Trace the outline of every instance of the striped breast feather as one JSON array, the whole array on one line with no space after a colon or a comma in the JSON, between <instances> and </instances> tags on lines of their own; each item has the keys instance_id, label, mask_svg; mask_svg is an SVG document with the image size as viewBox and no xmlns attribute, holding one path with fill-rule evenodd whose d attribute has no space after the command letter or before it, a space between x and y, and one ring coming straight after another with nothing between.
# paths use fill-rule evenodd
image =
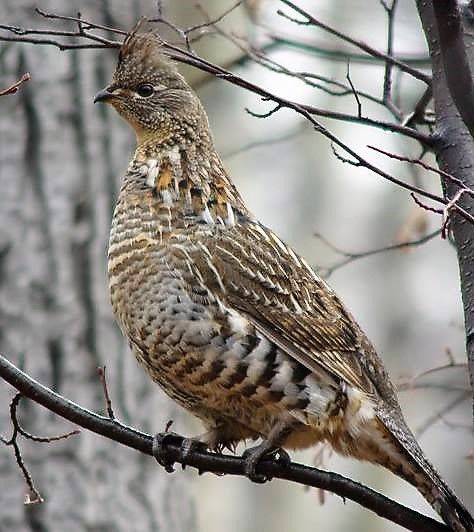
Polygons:
<instances>
[{"instance_id":1,"label":"striped breast feather","mask_svg":"<svg viewBox=\"0 0 474 532\"><path fill-rule=\"evenodd\" d=\"M258 330L286 352L312 371L318 372L323 368L350 385L369 393L377 395L376 388L370 377L361 365L361 330L329 286L292 250L282 242L268 229L257 223L249 222L204 238L191 254L195 267L209 290L217 295L225 305L242 313ZM371 359L373 363L381 365L379 361ZM199 249L206 249L206 254Z\"/></svg>"}]
</instances>

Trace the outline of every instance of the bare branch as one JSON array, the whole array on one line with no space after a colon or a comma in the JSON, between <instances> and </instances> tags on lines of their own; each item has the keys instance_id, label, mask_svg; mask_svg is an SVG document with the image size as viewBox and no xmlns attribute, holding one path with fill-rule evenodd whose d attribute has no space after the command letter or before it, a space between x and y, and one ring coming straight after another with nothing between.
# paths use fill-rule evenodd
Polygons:
<instances>
[{"instance_id":1,"label":"bare branch","mask_svg":"<svg viewBox=\"0 0 474 532\"><path fill-rule=\"evenodd\" d=\"M418 206L427 211L436 214L443 214L443 209L437 209L425 204L413 193L410 194L412 198Z\"/></svg>"},{"instance_id":2,"label":"bare branch","mask_svg":"<svg viewBox=\"0 0 474 532\"><path fill-rule=\"evenodd\" d=\"M43 30L21 28L17 26L4 24L0 24L0 29L14 34L14 37L4 35L0 35L0 41L19 42L26 42L34 44L39 44L56 46L62 51L71 49L90 48L103 48L120 47L121 41L114 41L96 35L90 31L91 29L105 31L122 35L127 35L126 31L121 29L113 28L82 19L80 15L76 17L59 15L46 12L36 8L35 10L42 18L75 22L77 30L71 31ZM56 39L31 37L31 35L45 36L50 37L68 37L72 39L82 38L93 43L80 43L62 42Z\"/></svg>"},{"instance_id":3,"label":"bare branch","mask_svg":"<svg viewBox=\"0 0 474 532\"><path fill-rule=\"evenodd\" d=\"M265 113L257 113L252 111L248 108L245 108L245 111L252 116L256 118L267 118L282 109L282 105L278 103L269 111Z\"/></svg>"},{"instance_id":4,"label":"bare branch","mask_svg":"<svg viewBox=\"0 0 474 532\"><path fill-rule=\"evenodd\" d=\"M441 383L420 383L419 381L427 377L454 369L461 369L467 375L468 365L464 362L457 362L454 357L450 349L446 347L445 354L448 360L447 362L420 372L414 375L400 381L397 386L397 391L408 391L423 388L433 388L451 392L458 392L455 398L438 411L428 417L422 425L416 431L419 438L423 434L437 422L442 421L451 428L467 428L472 430L471 426L464 426L464 424L457 422L452 422L445 419L445 416L462 402L469 397L471 392L468 387L453 386Z\"/></svg>"},{"instance_id":5,"label":"bare branch","mask_svg":"<svg viewBox=\"0 0 474 532\"><path fill-rule=\"evenodd\" d=\"M29 489L29 493L25 497L25 504L35 504L42 503L44 500L35 486L31 475L24 462L17 440L19 431L18 428L18 424L16 416L16 411L19 401L22 397L22 393L17 393L13 398L10 404L10 416L13 427L13 433L9 441L1 436L1 440L5 445L13 447L16 461L21 472Z\"/></svg>"},{"instance_id":6,"label":"bare branch","mask_svg":"<svg viewBox=\"0 0 474 532\"><path fill-rule=\"evenodd\" d=\"M409 158L392 153L373 146L368 145L367 147L390 158L406 162L420 166L439 175L449 181L461 187L452 198L448 198L444 209L434 209L422 203L412 194L413 198L417 204L426 210L443 215L443 229L442 236L446 239L446 229L448 224L450 211L454 210L463 215L464 218L474 224L474 216L459 205L459 201L463 195L468 195L474 198L474 190L467 188L461 180L449 173L425 163L420 159Z\"/></svg>"},{"instance_id":7,"label":"bare branch","mask_svg":"<svg viewBox=\"0 0 474 532\"><path fill-rule=\"evenodd\" d=\"M349 81L348 85L315 73L294 71L267 56L265 52L266 47L271 48L271 44L260 48L256 48L249 43L246 38L239 37L220 28L217 22L222 20L222 16L217 19L212 20L206 11L200 5L199 8L205 17L208 25L214 29L216 33L233 43L244 55L239 58L240 62L244 57L250 58L254 62L271 71L297 79L309 86L320 89L328 94L339 97L350 95L355 97L358 104L358 111L357 118L363 120L359 96L364 98L387 108L394 116L398 120L402 119L399 111L393 113L393 107L387 106L384 100L363 91L355 90L349 75L349 63L348 66L348 74L345 78ZM326 84L324 86L312 80L322 81ZM330 89L327 85L335 87L341 90Z\"/></svg>"},{"instance_id":8,"label":"bare branch","mask_svg":"<svg viewBox=\"0 0 474 532\"><path fill-rule=\"evenodd\" d=\"M341 162L349 164L355 167L364 167L399 186L406 189L438 202L444 204L449 203L445 199L425 191L419 187L406 183L376 167L360 156L328 131L326 130L323 134L332 140L333 144L331 146L334 154ZM466 219L471 221L472 216L456 204L455 209ZM340 154L335 148L336 145L341 148L353 158L351 159ZM314 120L313 123L317 124Z\"/></svg>"},{"instance_id":9,"label":"bare branch","mask_svg":"<svg viewBox=\"0 0 474 532\"><path fill-rule=\"evenodd\" d=\"M301 104L280 98L274 94L228 71L201 58L188 49L187 52L162 40L164 46L169 52L170 57L176 60L196 67L212 74L240 87L260 95L265 99L280 103L285 102L284 107L289 107L293 104L303 109L309 114L379 128L387 131L396 132L419 141L425 146L430 146L434 140L431 136L412 128L389 122L369 118L358 115L354 115L322 109L311 105ZM254 51L237 44L236 40L221 30L218 30L220 34L231 40L243 51L247 53L251 59L274 71L300 79L306 83L311 84L309 80L310 74L293 72L285 67L265 57L265 60ZM257 117L267 117L271 115L265 114ZM354 94L352 88L347 94ZM378 103L385 104L379 101Z\"/></svg>"},{"instance_id":10,"label":"bare branch","mask_svg":"<svg viewBox=\"0 0 474 532\"><path fill-rule=\"evenodd\" d=\"M305 121L303 124L291 131L282 135L261 140L255 141L250 142L227 153L223 157L224 159L228 159L239 155L249 150L261 147L270 145L289 141L304 133L308 128Z\"/></svg>"},{"instance_id":11,"label":"bare branch","mask_svg":"<svg viewBox=\"0 0 474 532\"><path fill-rule=\"evenodd\" d=\"M30 492L25 498L25 505L42 503L44 500L35 486L31 475L23 459L18 443L18 435L21 435L25 438L38 443L50 443L69 438L71 436L79 434L79 430L74 430L57 436L47 437L40 437L32 434L23 429L18 421L17 412L19 402L23 396L20 391L13 398L10 404L10 417L13 428L13 432L11 438L7 440L6 438L0 437L0 439L5 445L13 447L17 464L22 473Z\"/></svg>"},{"instance_id":12,"label":"bare branch","mask_svg":"<svg viewBox=\"0 0 474 532\"><path fill-rule=\"evenodd\" d=\"M427 87L419 99L415 106L414 111L407 116L405 118L402 122L403 126L410 127L418 123L427 123L426 110L427 107L432 98L433 94L431 87Z\"/></svg>"},{"instance_id":13,"label":"bare branch","mask_svg":"<svg viewBox=\"0 0 474 532\"><path fill-rule=\"evenodd\" d=\"M70 21L81 24L84 29L98 29L113 33L117 33L126 36L128 32L124 30L103 25L83 19L80 15L80 13L78 17L60 15L42 10L39 8L35 8L35 10L38 14L44 18L56 20ZM83 32L77 35L84 36L91 38L95 38L96 37Z\"/></svg>"},{"instance_id":14,"label":"bare branch","mask_svg":"<svg viewBox=\"0 0 474 532\"><path fill-rule=\"evenodd\" d=\"M419 380L425 377L430 376L437 373L446 371L448 369L454 369L456 368L465 370L467 375L467 363L457 362L453 359L449 359L448 362L428 369L420 372L400 382L397 387L397 390L400 391L410 390L416 388Z\"/></svg>"},{"instance_id":15,"label":"bare branch","mask_svg":"<svg viewBox=\"0 0 474 532\"><path fill-rule=\"evenodd\" d=\"M426 419L424 423L419 426L415 431L415 434L419 440L423 434L438 421L443 419L444 416L451 411L460 404L466 400L471 397L471 390L467 390L462 392L441 409L437 411Z\"/></svg>"},{"instance_id":16,"label":"bare branch","mask_svg":"<svg viewBox=\"0 0 474 532\"><path fill-rule=\"evenodd\" d=\"M233 5L232 5L226 10L214 19L210 19L206 12L200 4L197 4L196 7L201 13L205 15L206 21L202 23L189 27L186 31L186 33L190 34L198 30L205 29L214 26L218 23L222 21L226 16L241 6L244 0L239 0Z\"/></svg>"},{"instance_id":17,"label":"bare branch","mask_svg":"<svg viewBox=\"0 0 474 532\"><path fill-rule=\"evenodd\" d=\"M57 47L59 50L63 51L77 49L89 49L112 48L117 48L120 46L120 42L110 41L111 45L107 45L98 43L94 44L86 43L81 43L77 44L73 43L70 44L61 42L53 39L42 39L22 36L14 37L0 35L0 41L9 42L19 42L42 45L49 45Z\"/></svg>"},{"instance_id":18,"label":"bare branch","mask_svg":"<svg viewBox=\"0 0 474 532\"><path fill-rule=\"evenodd\" d=\"M359 98L359 95L354 86L352 80L350 76L350 63L348 59L346 73L346 78L350 86L352 93L353 94L357 104L357 107L358 111L357 116L359 119L362 118L362 107L361 102Z\"/></svg>"},{"instance_id":19,"label":"bare branch","mask_svg":"<svg viewBox=\"0 0 474 532\"><path fill-rule=\"evenodd\" d=\"M109 417L112 420L116 419L113 409L112 404L109 393L106 378L106 368L105 364L102 368L100 365L97 369L97 372L102 385L105 400L106 410Z\"/></svg>"},{"instance_id":20,"label":"bare branch","mask_svg":"<svg viewBox=\"0 0 474 532\"><path fill-rule=\"evenodd\" d=\"M274 45L283 45L312 53L336 61L342 61L346 63L348 59L353 63L366 64L366 63L373 64L385 63L385 59L365 54L361 54L348 51L343 51L338 47L331 48L327 46L302 38L296 38L292 35L288 35L259 23L259 27L266 30L266 36L271 40ZM401 56L396 56L393 58L402 63L409 65L418 66L429 68L431 63L428 55L408 54Z\"/></svg>"},{"instance_id":21,"label":"bare branch","mask_svg":"<svg viewBox=\"0 0 474 532\"><path fill-rule=\"evenodd\" d=\"M449 201L443 210L442 239L447 239L448 229L450 225L451 217L451 211L455 210L459 208L459 202L463 195L474 197L474 191L467 188L463 188L458 190L455 194ZM467 212L465 213L472 217L472 221L474 224L474 216Z\"/></svg>"},{"instance_id":22,"label":"bare branch","mask_svg":"<svg viewBox=\"0 0 474 532\"><path fill-rule=\"evenodd\" d=\"M375 49L363 42L352 38L345 34L331 27L317 19L291 1L287 0L279 0L283 3L304 17L304 21L293 19L280 10L277 11L278 14L298 24L309 25L319 27L345 41L353 45L374 57L376 57L396 66L401 70L407 73L429 85L431 84L431 77L419 71L387 54Z\"/></svg>"},{"instance_id":23,"label":"bare branch","mask_svg":"<svg viewBox=\"0 0 474 532\"><path fill-rule=\"evenodd\" d=\"M442 177L443 177L455 184L464 189L465 185L463 181L457 178L451 174L442 170L438 168L423 162L421 158L411 158L404 156L399 155L392 152L389 152L371 145L367 145L368 148L373 150L390 158L405 162L412 164L418 165L427 170L435 173Z\"/></svg>"},{"instance_id":24,"label":"bare branch","mask_svg":"<svg viewBox=\"0 0 474 532\"><path fill-rule=\"evenodd\" d=\"M385 67L383 87L383 99L384 103L392 112L395 116L402 117L402 113L394 103L392 97L392 77L393 63L385 60ZM387 3L382 0L380 1L387 14L388 25L387 32L387 55L393 57L394 26L395 18L395 11L397 6L398 0L393 0L390 8Z\"/></svg>"},{"instance_id":25,"label":"bare branch","mask_svg":"<svg viewBox=\"0 0 474 532\"><path fill-rule=\"evenodd\" d=\"M31 76L30 75L29 73L24 73L21 78L10 86L5 89L1 90L0 91L0 96L2 96L14 94L18 91L22 84L29 80Z\"/></svg>"},{"instance_id":26,"label":"bare branch","mask_svg":"<svg viewBox=\"0 0 474 532\"><path fill-rule=\"evenodd\" d=\"M396 132L419 141L425 146L431 146L434 140L431 136L410 127L360 116L346 114L327 110L282 99L258 86L228 71L201 58L192 52L188 41L187 30L182 30L168 21L160 20L177 31L184 39L188 49L184 50L163 40L163 45L173 59L191 65L220 78L271 100L278 104L285 102L284 106L297 110L295 105L311 115L318 116L366 125L388 131ZM61 50L85 48L114 48L120 46L120 42L100 37L90 32L91 29L98 29L123 35L127 33L123 30L111 28L107 26L97 24L79 17L57 15L39 10L42 17L68 21L83 25L78 29L68 32L48 30L34 30L22 29L15 26L2 25L0 28L16 33L14 37L0 35L0 40L23 42L56 46ZM85 44L79 43L63 42L48 38L40 39L29 35L45 35L64 36L94 41Z\"/></svg>"},{"instance_id":27,"label":"bare branch","mask_svg":"<svg viewBox=\"0 0 474 532\"><path fill-rule=\"evenodd\" d=\"M191 42L196 42L203 35L210 32L210 28L215 27L215 25L224 19L228 15L242 5L243 0L238 0L235 4L231 6L215 18L211 19L207 14L200 4L196 4L195 8L203 14L204 14L206 21L189 27L184 29L177 26L160 15L160 17L149 19L150 22L159 23L163 24L171 29L182 38L188 51L193 52ZM198 32L197 36L193 35Z\"/></svg>"},{"instance_id":28,"label":"bare branch","mask_svg":"<svg viewBox=\"0 0 474 532\"><path fill-rule=\"evenodd\" d=\"M319 233L314 233L314 236L336 253L342 256L342 260L336 262L330 266L322 267L317 265L317 270L324 273L324 277L328 277L335 271L357 260L391 251L400 250L411 247L417 247L433 239L441 234L441 228L415 240L402 242L362 252L350 252L342 250L329 241L328 239Z\"/></svg>"},{"instance_id":29,"label":"bare branch","mask_svg":"<svg viewBox=\"0 0 474 532\"><path fill-rule=\"evenodd\" d=\"M331 491L345 499L350 499L409 530L420 532L446 532L450 529L443 524L397 503L370 489L340 475L293 463L285 465L277 461L269 460L259 464L258 471L270 478L278 478L309 486ZM27 397L60 416L89 430L148 455L152 456L153 439L151 435L143 433L122 424L117 420L95 414L68 400L37 382L0 355L0 376ZM205 471L222 474L244 475L244 460L239 457L195 450L190 454L182 451L183 437L170 435L166 440L165 454L167 459L196 468L201 472Z\"/></svg>"}]
</instances>

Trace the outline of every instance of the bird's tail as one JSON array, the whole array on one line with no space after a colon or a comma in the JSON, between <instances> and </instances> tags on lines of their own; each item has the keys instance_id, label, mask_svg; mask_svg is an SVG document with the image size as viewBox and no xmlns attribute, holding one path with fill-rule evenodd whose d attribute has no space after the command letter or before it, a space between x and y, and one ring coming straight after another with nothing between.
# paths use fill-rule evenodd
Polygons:
<instances>
[{"instance_id":1,"label":"bird's tail","mask_svg":"<svg viewBox=\"0 0 474 532\"><path fill-rule=\"evenodd\" d=\"M395 424L391 417L378 416L393 439L399 452L389 453L389 460L381 464L416 487L427 501L446 523L456 532L474 532L474 518L439 474L424 454L410 430L405 424L402 427L399 419Z\"/></svg>"}]
</instances>

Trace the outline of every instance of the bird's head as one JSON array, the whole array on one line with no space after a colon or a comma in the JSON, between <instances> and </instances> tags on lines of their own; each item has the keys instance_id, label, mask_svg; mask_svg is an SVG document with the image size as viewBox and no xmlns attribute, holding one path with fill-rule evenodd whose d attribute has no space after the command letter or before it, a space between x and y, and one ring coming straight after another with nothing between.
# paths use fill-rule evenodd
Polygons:
<instances>
[{"instance_id":1,"label":"bird's head","mask_svg":"<svg viewBox=\"0 0 474 532\"><path fill-rule=\"evenodd\" d=\"M132 32L125 40L120 49L118 63L111 82L107 87L97 93L93 102L106 102L111 104L117 111L135 130L139 147L166 144L171 145L175 144L184 145L207 134L208 124L206 115L197 97L173 63L163 55L160 41L151 33L140 33Z\"/></svg>"}]
</instances>

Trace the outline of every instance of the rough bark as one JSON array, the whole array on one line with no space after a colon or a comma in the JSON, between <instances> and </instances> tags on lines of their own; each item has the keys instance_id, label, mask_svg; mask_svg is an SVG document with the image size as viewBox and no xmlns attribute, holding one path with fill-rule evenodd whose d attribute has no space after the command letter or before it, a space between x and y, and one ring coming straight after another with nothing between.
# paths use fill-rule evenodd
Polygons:
<instances>
[{"instance_id":1,"label":"rough bark","mask_svg":"<svg viewBox=\"0 0 474 532\"><path fill-rule=\"evenodd\" d=\"M98 51L62 53L53 48L2 44L0 51L0 79L6 84L28 70L33 78L16 95L3 97L0 103L0 350L51 387L93 410L104 411L104 400L95 368L105 364L117 416L150 432L162 430L167 419L180 417L173 404L150 383L132 358L112 317L107 291L106 258L108 231L115 195L133 145L132 134L104 107L92 106L93 94L106 83L114 66L115 54ZM24 458L46 502L40 505L23 506L26 489L10 448L0 448L0 529L12 531L112 530L117 531L192 531L195 527L193 506L188 493L186 474L169 476L154 467L152 459L85 432L80 435L54 444L22 443ZM126 28L131 27L139 14L156 7L148 1L122 2L83 0L79 6L84 15L100 22ZM64 431L65 423L28 401L22 401L21 422L31 432L49 435ZM6 0L0 3L0 18L29 26L44 24L32 13L36 3L30 0ZM0 434L9 435L8 404L13 390L4 383L0 385ZM40 7L62 13L66 8L64 2L53 0Z\"/></svg>"},{"instance_id":2,"label":"rough bark","mask_svg":"<svg viewBox=\"0 0 474 532\"><path fill-rule=\"evenodd\" d=\"M445 68L459 69L459 64L446 64L443 60L442 46L432 2L424 0L417 0L418 9L427 41L432 62L433 80L433 91L438 139L434 147L439 166L443 170L461 179L467 188L474 189L474 140L464 122L454 102L448 86ZM474 230L473 225L457 215L452 215L451 220L451 227L458 254L461 293L463 301L466 336L466 345L471 385L474 389ZM474 69L474 46L472 16L470 21L466 18L463 23L470 26L469 31L464 31L464 43L466 56L472 73ZM442 184L445 196L452 199L460 188L449 180L443 179ZM464 194L459 200L459 204L469 213L474 214L474 198ZM465 105L473 105L469 93L465 93ZM452 41L448 46L454 46L456 42ZM451 21L445 20L446 25Z\"/></svg>"}]
</instances>

